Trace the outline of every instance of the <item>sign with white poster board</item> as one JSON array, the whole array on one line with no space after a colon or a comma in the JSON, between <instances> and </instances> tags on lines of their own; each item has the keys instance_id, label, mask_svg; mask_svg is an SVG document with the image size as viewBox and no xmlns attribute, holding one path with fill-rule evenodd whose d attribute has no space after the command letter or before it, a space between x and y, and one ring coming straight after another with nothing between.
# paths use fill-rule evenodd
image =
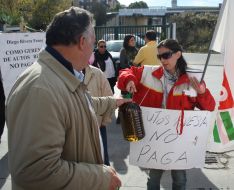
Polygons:
<instances>
[{"instance_id":1,"label":"sign with white poster board","mask_svg":"<svg viewBox=\"0 0 234 190\"><path fill-rule=\"evenodd\" d=\"M141 107L142 110L143 120L145 131L145 137L141 140L137 142L130 142L130 164L146 168L151 168L167 170L176 169L181 169L200 168L204 166L206 149L209 132L210 121L210 117L211 113L208 111L184 111L184 125L183 130L181 135L177 134L177 129L180 125L178 125L179 118L181 115L181 110L171 110L145 107Z\"/></svg>"},{"instance_id":2,"label":"sign with white poster board","mask_svg":"<svg viewBox=\"0 0 234 190\"><path fill-rule=\"evenodd\" d=\"M0 51L0 64L3 81L4 89L6 97L8 96L9 92L17 78L26 68L33 64L34 61L38 58L38 54L41 48L45 46L45 33L43 32L41 33L4 33L0 34L0 42L1 46Z\"/></svg>"}]
</instances>

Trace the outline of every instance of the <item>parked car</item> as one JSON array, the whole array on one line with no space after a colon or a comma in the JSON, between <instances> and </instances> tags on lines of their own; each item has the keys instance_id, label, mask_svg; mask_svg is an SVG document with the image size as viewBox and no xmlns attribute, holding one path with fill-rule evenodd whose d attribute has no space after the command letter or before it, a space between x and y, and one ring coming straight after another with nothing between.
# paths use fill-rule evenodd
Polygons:
<instances>
[{"instance_id":1,"label":"parked car","mask_svg":"<svg viewBox=\"0 0 234 190\"><path fill-rule=\"evenodd\" d=\"M139 48L143 46L144 44L145 46L145 40L140 37L136 35L132 34L135 38L136 42L136 47ZM115 40L115 34L111 33L113 34L105 34L104 33L103 38L105 41L114 40ZM130 35L128 34L118 34L118 40L124 40L124 38L126 35Z\"/></svg>"},{"instance_id":2,"label":"parked car","mask_svg":"<svg viewBox=\"0 0 234 190\"><path fill-rule=\"evenodd\" d=\"M112 57L115 62L117 70L119 68L120 60L120 51L123 46L123 40L109 40L111 41L106 41L107 50L109 51L112 56Z\"/></svg>"}]
</instances>

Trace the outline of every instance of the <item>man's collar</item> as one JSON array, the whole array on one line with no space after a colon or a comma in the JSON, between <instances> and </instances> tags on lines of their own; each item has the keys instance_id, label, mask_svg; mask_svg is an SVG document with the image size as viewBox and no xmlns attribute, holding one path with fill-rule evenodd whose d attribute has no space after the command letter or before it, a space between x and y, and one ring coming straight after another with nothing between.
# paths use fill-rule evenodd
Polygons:
<instances>
[{"instance_id":1,"label":"man's collar","mask_svg":"<svg viewBox=\"0 0 234 190\"><path fill-rule=\"evenodd\" d=\"M83 75L82 71L78 71L74 69L74 73L77 79L81 81L79 82L83 82L84 80L84 73Z\"/></svg>"},{"instance_id":2,"label":"man's collar","mask_svg":"<svg viewBox=\"0 0 234 190\"><path fill-rule=\"evenodd\" d=\"M45 50L51 54L55 59L58 59L56 60L60 63L74 75L75 75L73 68L71 63L64 58L57 50L52 47L48 46L46 46Z\"/></svg>"},{"instance_id":3,"label":"man's collar","mask_svg":"<svg viewBox=\"0 0 234 190\"><path fill-rule=\"evenodd\" d=\"M156 41L153 40L153 41L146 42L148 43L145 45L152 45L156 44Z\"/></svg>"},{"instance_id":4,"label":"man's collar","mask_svg":"<svg viewBox=\"0 0 234 190\"><path fill-rule=\"evenodd\" d=\"M61 63L50 53L44 49L39 54L39 58L38 60L39 64L44 64L47 66L57 74L64 82L69 89L73 92L76 90L81 83L75 76L74 71L71 72Z\"/></svg>"}]
</instances>

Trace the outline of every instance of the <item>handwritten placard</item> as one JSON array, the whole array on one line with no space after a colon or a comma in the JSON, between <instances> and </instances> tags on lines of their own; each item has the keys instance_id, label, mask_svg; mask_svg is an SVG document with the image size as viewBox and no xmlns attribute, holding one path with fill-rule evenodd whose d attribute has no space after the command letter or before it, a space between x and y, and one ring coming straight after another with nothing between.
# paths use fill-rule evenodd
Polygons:
<instances>
[{"instance_id":1,"label":"handwritten placard","mask_svg":"<svg viewBox=\"0 0 234 190\"><path fill-rule=\"evenodd\" d=\"M167 170L175 169L179 169L200 168L204 166L207 141L209 132L210 112L206 111L184 111L184 125L182 134L180 136L177 132L179 118L181 114L181 110L171 110L145 107L141 107L143 116L143 120L145 129L145 136L142 140L135 142L130 143L130 164L135 165L146 168L151 168Z\"/></svg>"},{"instance_id":2,"label":"handwritten placard","mask_svg":"<svg viewBox=\"0 0 234 190\"><path fill-rule=\"evenodd\" d=\"M41 48L45 46L45 34L46 33L43 32L39 33L4 33L0 34L0 42L1 46L0 53L0 65L2 74L3 82L6 97L7 95L8 97L9 92L13 85L16 80L16 78L38 58L38 55Z\"/></svg>"}]
</instances>

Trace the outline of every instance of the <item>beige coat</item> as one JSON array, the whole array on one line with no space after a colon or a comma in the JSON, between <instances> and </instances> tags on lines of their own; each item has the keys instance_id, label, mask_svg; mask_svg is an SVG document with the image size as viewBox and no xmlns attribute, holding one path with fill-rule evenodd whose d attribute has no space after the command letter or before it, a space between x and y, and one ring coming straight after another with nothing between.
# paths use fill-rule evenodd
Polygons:
<instances>
[{"instance_id":1,"label":"beige coat","mask_svg":"<svg viewBox=\"0 0 234 190\"><path fill-rule=\"evenodd\" d=\"M89 91L92 96L96 97L113 96L113 94L110 85L103 72L99 69L93 66L89 65L85 70L85 75L84 84L88 86L87 87ZM102 125L106 126L107 124L111 122L112 116L112 114L107 113L100 115L97 116L100 127Z\"/></svg>"},{"instance_id":2,"label":"beige coat","mask_svg":"<svg viewBox=\"0 0 234 190\"><path fill-rule=\"evenodd\" d=\"M85 94L87 94L85 85L72 75L68 70L46 51L44 49L39 55L39 61L35 63L20 76L10 93L7 103L6 110L8 133L9 154L8 155L10 172L12 177L12 190L56 190L60 189L73 190L103 190L108 189L110 181L110 175L106 166L102 165L99 136L98 131L99 129L95 113L89 106ZM93 103L96 113L103 114L113 111L116 106L116 101L110 97L105 98L94 98Z\"/></svg>"}]
</instances>

